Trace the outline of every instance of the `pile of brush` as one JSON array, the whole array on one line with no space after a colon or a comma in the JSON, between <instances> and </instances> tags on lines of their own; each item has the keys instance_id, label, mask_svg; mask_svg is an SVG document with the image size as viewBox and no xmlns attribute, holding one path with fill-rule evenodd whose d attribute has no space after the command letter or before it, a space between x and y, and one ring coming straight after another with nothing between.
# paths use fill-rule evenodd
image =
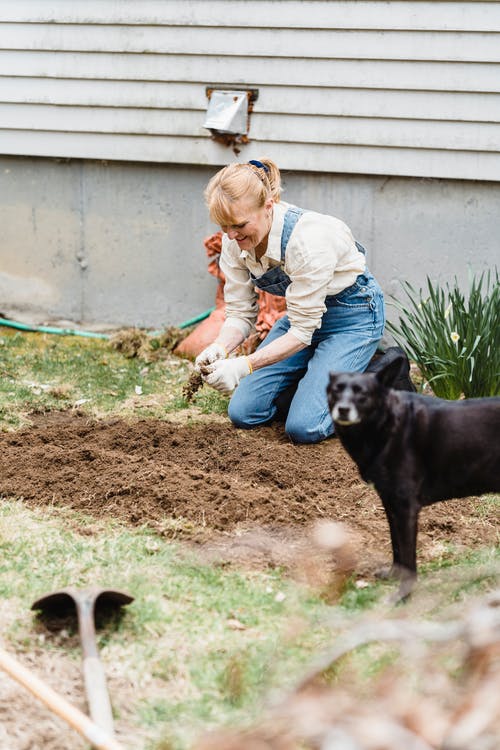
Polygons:
<instances>
[{"instance_id":1,"label":"pile of brush","mask_svg":"<svg viewBox=\"0 0 500 750\"><path fill-rule=\"evenodd\" d=\"M174 327L169 327L157 335L149 333L143 329L135 328L122 329L113 334L110 339L110 346L118 351L128 358L132 358L136 357L148 362L158 359L168 353L172 353L177 346L188 334L187 330Z\"/></svg>"}]
</instances>

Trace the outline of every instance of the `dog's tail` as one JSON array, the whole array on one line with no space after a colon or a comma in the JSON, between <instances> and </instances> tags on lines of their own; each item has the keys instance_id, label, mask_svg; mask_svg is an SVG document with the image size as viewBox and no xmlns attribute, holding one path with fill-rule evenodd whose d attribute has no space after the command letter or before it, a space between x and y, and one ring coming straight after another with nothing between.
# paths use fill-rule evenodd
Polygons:
<instances>
[{"instance_id":1,"label":"dog's tail","mask_svg":"<svg viewBox=\"0 0 500 750\"><path fill-rule=\"evenodd\" d=\"M389 387L398 390L402 390L415 392L416 388L410 377L410 362L404 350L397 346L387 348L384 352L377 351L365 371L376 373L380 370L385 368L389 363L395 360L400 360L401 365Z\"/></svg>"}]
</instances>

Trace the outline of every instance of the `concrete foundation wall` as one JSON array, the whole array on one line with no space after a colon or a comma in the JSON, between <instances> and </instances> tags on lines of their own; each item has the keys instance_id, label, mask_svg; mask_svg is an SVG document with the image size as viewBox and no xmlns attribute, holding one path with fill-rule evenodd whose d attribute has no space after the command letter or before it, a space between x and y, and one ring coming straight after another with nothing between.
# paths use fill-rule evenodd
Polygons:
<instances>
[{"instance_id":1,"label":"concrete foundation wall","mask_svg":"<svg viewBox=\"0 0 500 750\"><path fill-rule=\"evenodd\" d=\"M84 326L123 326L158 327L180 323L214 305L216 282L208 273L203 238L219 229L210 223L203 200L203 188L216 168L152 164L12 157L0 157L0 312L9 317L37 323L65 320ZM368 251L369 264L387 295L401 292L400 281L407 280L419 288L428 274L434 281L452 281L455 274L466 290L468 269L476 271L500 265L500 183L429 179L289 172L284 174L284 200L343 218Z\"/></svg>"}]
</instances>

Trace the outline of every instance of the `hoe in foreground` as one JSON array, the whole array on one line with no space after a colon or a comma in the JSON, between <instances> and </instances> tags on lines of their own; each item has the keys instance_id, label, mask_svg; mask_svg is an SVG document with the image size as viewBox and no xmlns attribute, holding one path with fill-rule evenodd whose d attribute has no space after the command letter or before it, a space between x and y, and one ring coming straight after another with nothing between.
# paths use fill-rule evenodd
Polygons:
<instances>
[{"instance_id":1,"label":"hoe in foreground","mask_svg":"<svg viewBox=\"0 0 500 750\"><path fill-rule=\"evenodd\" d=\"M331 373L327 390L328 401L337 434L346 450L356 463L363 480L374 485L382 501L389 524L393 555L392 573L398 576L401 582L399 596L403 598L410 593L416 578L416 548L418 515L422 507L444 500L500 491L500 397L450 401L391 388L403 362L397 356L375 372L357 373Z\"/></svg>"},{"instance_id":2,"label":"hoe in foreground","mask_svg":"<svg viewBox=\"0 0 500 750\"><path fill-rule=\"evenodd\" d=\"M123 606L133 601L133 597L120 591L91 587L83 589L69 587L44 596L34 602L31 609L41 612L45 620L70 616L76 614L82 651L82 666L86 695L92 720L112 736L114 732L112 710L103 667L97 648L95 629L95 619L96 611L117 612Z\"/></svg>"}]
</instances>

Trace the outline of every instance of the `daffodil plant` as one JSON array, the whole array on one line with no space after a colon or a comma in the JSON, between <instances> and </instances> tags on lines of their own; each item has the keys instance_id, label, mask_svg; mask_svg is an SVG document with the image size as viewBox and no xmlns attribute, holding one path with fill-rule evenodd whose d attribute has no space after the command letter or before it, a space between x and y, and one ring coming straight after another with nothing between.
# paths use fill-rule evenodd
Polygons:
<instances>
[{"instance_id":1,"label":"daffodil plant","mask_svg":"<svg viewBox=\"0 0 500 750\"><path fill-rule=\"evenodd\" d=\"M403 302L392 296L392 304L399 310L399 322L395 324L389 322L387 326L399 345L403 347L418 366L423 376L437 396L450 399L500 395L500 287L498 269L494 273L488 272L470 276L468 297L462 293L456 278L452 287L447 283L444 288L434 283L427 277L427 294L420 289L416 291L408 282L402 283L407 299Z\"/></svg>"}]
</instances>

